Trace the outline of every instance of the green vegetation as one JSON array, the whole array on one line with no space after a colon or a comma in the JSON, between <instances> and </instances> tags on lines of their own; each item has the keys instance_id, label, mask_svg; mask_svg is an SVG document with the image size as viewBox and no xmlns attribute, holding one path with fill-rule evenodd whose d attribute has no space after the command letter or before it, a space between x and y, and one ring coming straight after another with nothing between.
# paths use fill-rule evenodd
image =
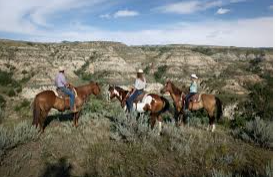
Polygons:
<instances>
[{"instance_id":1,"label":"green vegetation","mask_svg":"<svg viewBox=\"0 0 275 177\"><path fill-rule=\"evenodd\" d=\"M86 61L79 69L75 71L75 74L79 76L82 80L86 81L90 81L93 77L94 76L90 73L87 73L86 71L92 61L96 59L99 55L99 54L95 52L90 56L89 60Z\"/></svg>"},{"instance_id":2,"label":"green vegetation","mask_svg":"<svg viewBox=\"0 0 275 177\"><path fill-rule=\"evenodd\" d=\"M233 134L234 136L244 140L245 141L255 143L260 145L264 147L271 148L273 147L273 129L272 122L266 121L261 120L259 117L256 117L255 120L252 120L247 122L243 122L239 123L238 128L236 128L233 132Z\"/></svg>"},{"instance_id":3,"label":"green vegetation","mask_svg":"<svg viewBox=\"0 0 275 177\"><path fill-rule=\"evenodd\" d=\"M146 66L144 70L144 72L147 76L149 74L150 70L150 66Z\"/></svg>"},{"instance_id":4,"label":"green vegetation","mask_svg":"<svg viewBox=\"0 0 275 177\"><path fill-rule=\"evenodd\" d=\"M249 95L249 99L245 102L245 116L248 117L253 117L258 116L262 118L263 119L272 121L273 119L273 77L269 76L266 76L266 82L264 83L257 83L249 87L251 91Z\"/></svg>"},{"instance_id":5,"label":"green vegetation","mask_svg":"<svg viewBox=\"0 0 275 177\"><path fill-rule=\"evenodd\" d=\"M21 103L14 108L15 111L17 112L25 109L30 108L30 101L29 101L26 99L24 99Z\"/></svg>"},{"instance_id":6,"label":"green vegetation","mask_svg":"<svg viewBox=\"0 0 275 177\"><path fill-rule=\"evenodd\" d=\"M160 83L164 81L163 78L164 75L165 77L165 73L167 69L167 66L165 65L158 67L158 69L154 74L154 75L156 82L160 82Z\"/></svg>"},{"instance_id":7,"label":"green vegetation","mask_svg":"<svg viewBox=\"0 0 275 177\"><path fill-rule=\"evenodd\" d=\"M3 155L4 151L10 148L12 148L17 146L20 144L28 142L32 140L36 140L38 137L38 133L35 129L35 127L31 126L30 122L24 121L23 121L10 130L2 126L0 126L0 140L1 138L0 145L0 156Z\"/></svg>"},{"instance_id":8,"label":"green vegetation","mask_svg":"<svg viewBox=\"0 0 275 177\"><path fill-rule=\"evenodd\" d=\"M213 49L212 49L208 47L198 47L190 49L194 52L202 53L202 54L210 56L214 54L214 53Z\"/></svg>"},{"instance_id":9,"label":"green vegetation","mask_svg":"<svg viewBox=\"0 0 275 177\"><path fill-rule=\"evenodd\" d=\"M10 89L8 93L9 98L10 97L14 97L16 94L14 90L15 89Z\"/></svg>"},{"instance_id":10,"label":"green vegetation","mask_svg":"<svg viewBox=\"0 0 275 177\"><path fill-rule=\"evenodd\" d=\"M5 107L6 101L2 95L0 95L0 106L1 108Z\"/></svg>"},{"instance_id":11,"label":"green vegetation","mask_svg":"<svg viewBox=\"0 0 275 177\"><path fill-rule=\"evenodd\" d=\"M15 82L12 78L13 73L11 72L1 71L0 69L0 84L3 86L5 86L13 84Z\"/></svg>"}]
</instances>

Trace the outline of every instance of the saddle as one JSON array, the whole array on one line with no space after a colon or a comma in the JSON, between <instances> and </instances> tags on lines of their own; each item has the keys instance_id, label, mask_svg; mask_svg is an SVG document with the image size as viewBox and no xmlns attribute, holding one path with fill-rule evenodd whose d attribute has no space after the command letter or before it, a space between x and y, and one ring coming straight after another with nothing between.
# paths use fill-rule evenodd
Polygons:
<instances>
[{"instance_id":1,"label":"saddle","mask_svg":"<svg viewBox=\"0 0 275 177\"><path fill-rule=\"evenodd\" d=\"M194 95L189 99L189 102L194 102L195 103L200 102L201 98L201 94L198 93Z\"/></svg>"},{"instance_id":2,"label":"saddle","mask_svg":"<svg viewBox=\"0 0 275 177\"><path fill-rule=\"evenodd\" d=\"M134 101L134 103L137 103L142 101L145 95L147 95L147 93L145 92L141 92L143 93L139 95Z\"/></svg>"},{"instance_id":3,"label":"saddle","mask_svg":"<svg viewBox=\"0 0 275 177\"><path fill-rule=\"evenodd\" d=\"M61 98L62 99L66 99L64 98L69 96L65 94L60 88L56 88L56 90L57 96ZM76 88L71 88L73 89L69 89L74 92L75 98L77 97L77 93L75 89Z\"/></svg>"}]
</instances>

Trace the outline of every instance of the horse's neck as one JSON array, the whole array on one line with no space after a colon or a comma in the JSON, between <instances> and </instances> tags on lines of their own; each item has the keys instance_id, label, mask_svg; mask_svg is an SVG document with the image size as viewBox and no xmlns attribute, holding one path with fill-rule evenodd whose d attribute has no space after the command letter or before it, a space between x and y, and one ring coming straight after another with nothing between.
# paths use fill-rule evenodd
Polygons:
<instances>
[{"instance_id":1,"label":"horse's neck","mask_svg":"<svg viewBox=\"0 0 275 177\"><path fill-rule=\"evenodd\" d=\"M118 93L120 94L115 96L117 97L117 99L121 102L125 99L128 93L128 91L122 90L121 89Z\"/></svg>"},{"instance_id":2,"label":"horse's neck","mask_svg":"<svg viewBox=\"0 0 275 177\"><path fill-rule=\"evenodd\" d=\"M92 92L93 89L92 89L87 86L79 86L81 87L76 87L75 89L77 93L78 96L82 98L82 97L86 97L85 98L93 93Z\"/></svg>"},{"instance_id":3,"label":"horse's neck","mask_svg":"<svg viewBox=\"0 0 275 177\"><path fill-rule=\"evenodd\" d=\"M182 91L175 86L173 86L173 91L170 91L170 94L174 102L177 104L181 101L182 97L184 94Z\"/></svg>"},{"instance_id":4,"label":"horse's neck","mask_svg":"<svg viewBox=\"0 0 275 177\"><path fill-rule=\"evenodd\" d=\"M176 102L180 100L181 94L180 95L175 93L170 93L171 96L174 102Z\"/></svg>"}]
</instances>

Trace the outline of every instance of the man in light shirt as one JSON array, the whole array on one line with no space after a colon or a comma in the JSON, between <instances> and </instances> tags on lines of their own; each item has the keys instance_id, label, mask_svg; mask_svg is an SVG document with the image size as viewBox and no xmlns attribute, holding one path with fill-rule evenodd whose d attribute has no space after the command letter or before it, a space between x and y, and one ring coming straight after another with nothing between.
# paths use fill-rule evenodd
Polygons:
<instances>
[{"instance_id":1,"label":"man in light shirt","mask_svg":"<svg viewBox=\"0 0 275 177\"><path fill-rule=\"evenodd\" d=\"M68 90L69 84L66 80L64 73L65 68L61 66L60 68L59 66L59 73L57 75L55 79L55 83L56 87L62 91L64 93L70 97L70 107L71 111L75 112L76 110L76 108L74 104L75 100L75 96L73 92L69 88Z\"/></svg>"},{"instance_id":2,"label":"man in light shirt","mask_svg":"<svg viewBox=\"0 0 275 177\"><path fill-rule=\"evenodd\" d=\"M143 75L143 70L139 69L137 73L137 77L135 81L134 88L134 89L132 93L126 101L127 108L129 112L131 112L133 107L133 103L136 98L144 91L146 85L146 81L144 76Z\"/></svg>"}]
</instances>

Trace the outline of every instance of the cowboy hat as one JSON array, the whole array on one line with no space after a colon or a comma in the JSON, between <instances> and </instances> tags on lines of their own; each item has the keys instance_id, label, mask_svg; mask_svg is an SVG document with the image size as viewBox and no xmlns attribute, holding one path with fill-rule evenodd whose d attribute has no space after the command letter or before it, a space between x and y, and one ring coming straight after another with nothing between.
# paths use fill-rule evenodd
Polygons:
<instances>
[{"instance_id":1,"label":"cowboy hat","mask_svg":"<svg viewBox=\"0 0 275 177\"><path fill-rule=\"evenodd\" d=\"M199 78L195 75L197 74L191 74L191 78L193 78L197 79Z\"/></svg>"},{"instance_id":2,"label":"cowboy hat","mask_svg":"<svg viewBox=\"0 0 275 177\"><path fill-rule=\"evenodd\" d=\"M59 69L59 71L64 71L65 70L63 66L60 66Z\"/></svg>"},{"instance_id":3,"label":"cowboy hat","mask_svg":"<svg viewBox=\"0 0 275 177\"><path fill-rule=\"evenodd\" d=\"M143 71L144 70L140 69L139 68L138 73L143 73Z\"/></svg>"}]
</instances>

